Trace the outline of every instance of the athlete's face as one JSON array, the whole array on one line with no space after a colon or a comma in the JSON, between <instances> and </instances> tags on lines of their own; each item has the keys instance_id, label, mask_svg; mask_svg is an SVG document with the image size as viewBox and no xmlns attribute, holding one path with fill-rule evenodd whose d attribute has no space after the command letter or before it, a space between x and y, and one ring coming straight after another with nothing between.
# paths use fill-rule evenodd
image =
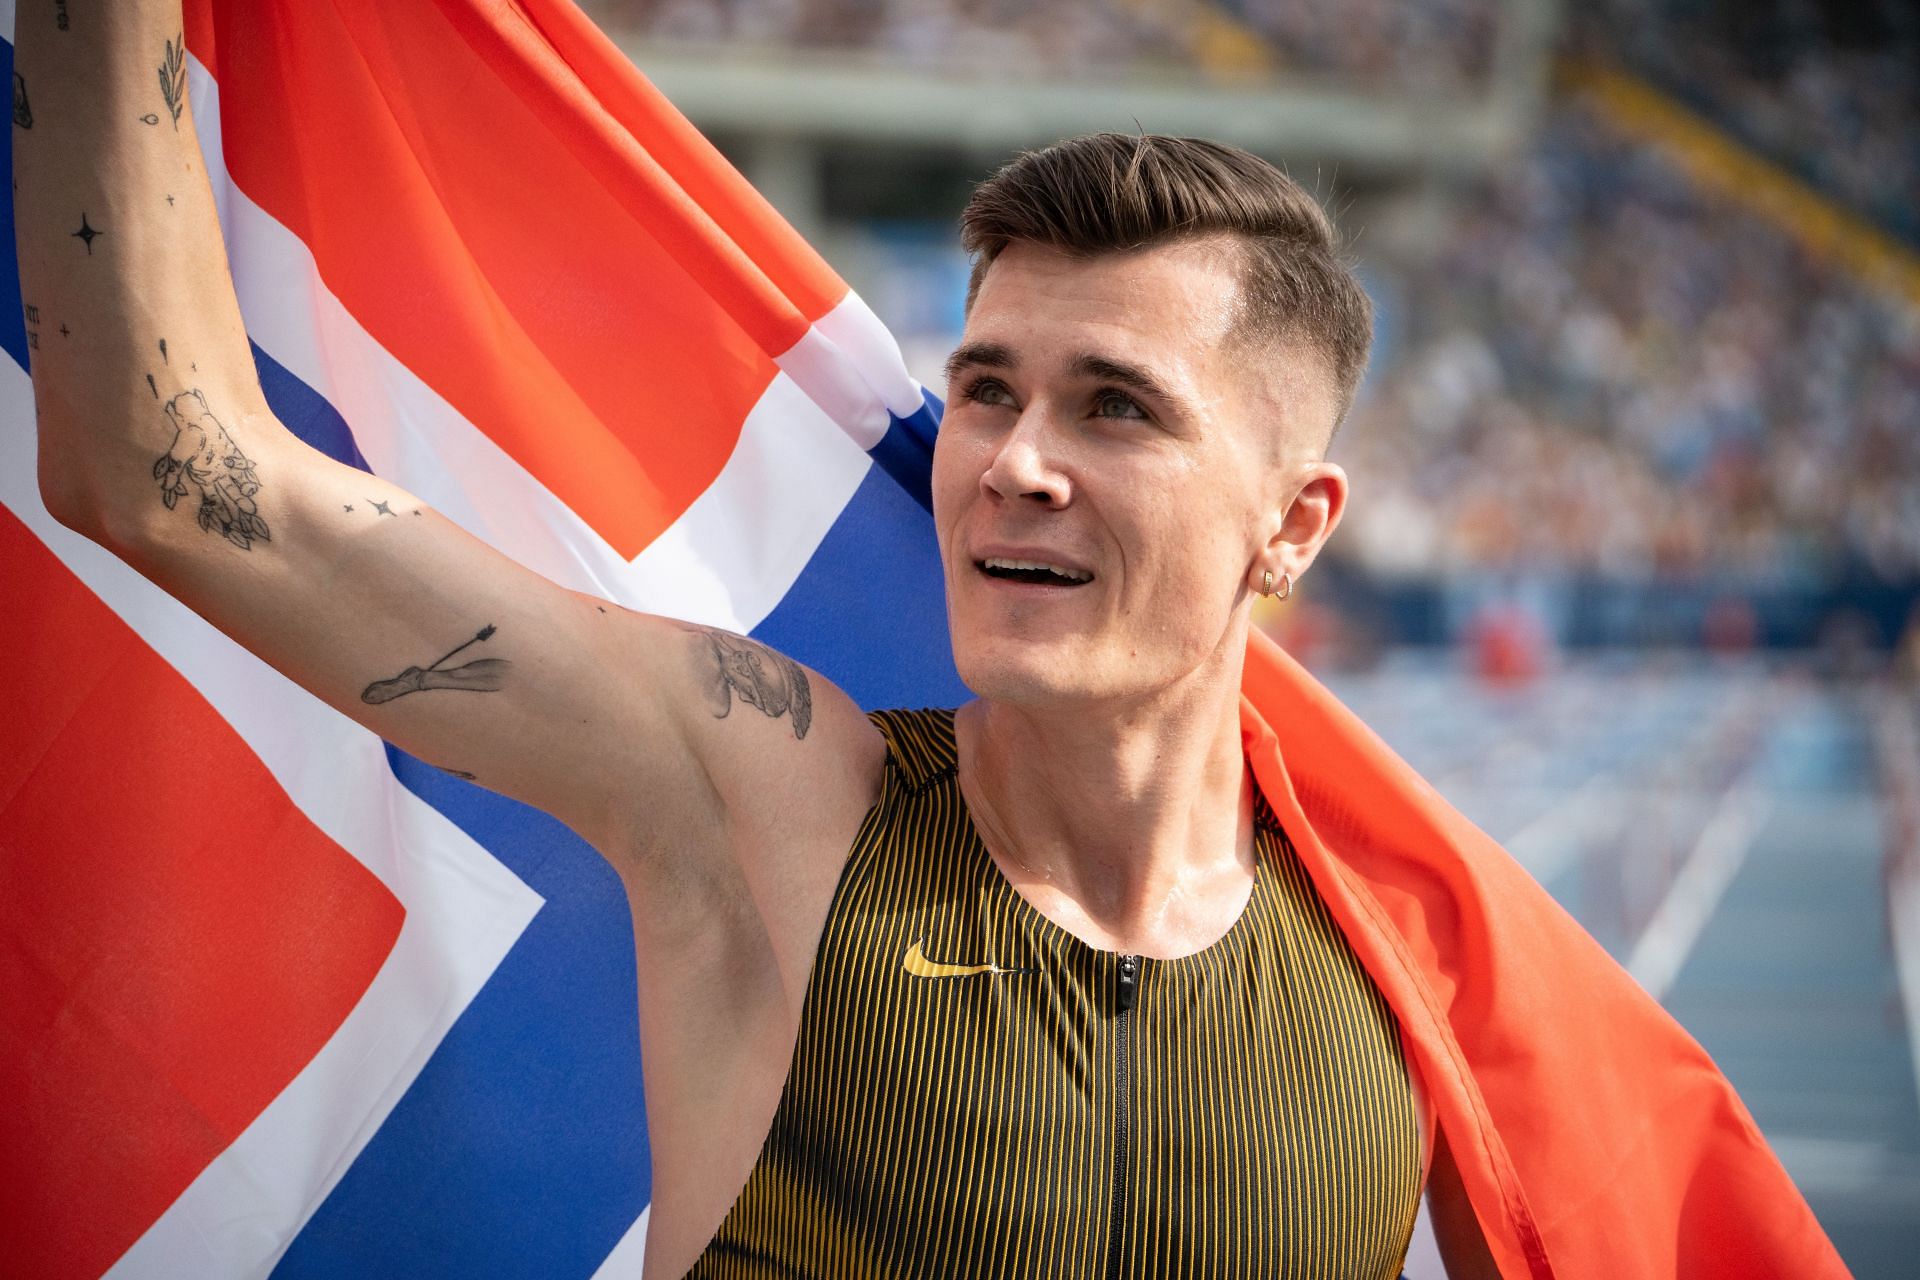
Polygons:
<instances>
[{"instance_id":1,"label":"athlete's face","mask_svg":"<svg viewBox=\"0 0 1920 1280\"><path fill-rule=\"evenodd\" d=\"M1010 245L987 271L950 366L947 411L933 460L933 494L956 659L961 677L980 696L1028 704L1146 695L1239 656L1250 598L1267 570L1299 578L1337 522L1347 493L1344 473L1319 458L1333 422L1334 394L1321 362L1302 348L1251 344L1232 332L1240 288L1235 254L1218 242L1191 242L1129 253L1079 257L1028 244Z\"/></svg>"}]
</instances>

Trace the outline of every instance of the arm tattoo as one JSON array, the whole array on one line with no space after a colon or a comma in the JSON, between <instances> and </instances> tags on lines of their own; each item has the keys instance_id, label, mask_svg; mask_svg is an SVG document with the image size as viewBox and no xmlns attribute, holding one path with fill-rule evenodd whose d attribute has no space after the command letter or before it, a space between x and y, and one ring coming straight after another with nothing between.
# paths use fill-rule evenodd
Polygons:
<instances>
[{"instance_id":1,"label":"arm tattoo","mask_svg":"<svg viewBox=\"0 0 1920 1280\"><path fill-rule=\"evenodd\" d=\"M394 677L369 684L361 694L362 701L370 705L379 705L412 693L431 690L459 690L477 692L498 691L502 686L504 675L512 666L510 660L486 658L472 660L458 667L442 668L444 664L468 647L489 640L498 628L489 624L426 668L410 666Z\"/></svg>"},{"instance_id":2,"label":"arm tattoo","mask_svg":"<svg viewBox=\"0 0 1920 1280\"><path fill-rule=\"evenodd\" d=\"M782 654L739 636L715 628L687 628L704 638L698 665L715 718L725 718L730 712L734 695L774 719L790 713L796 739L804 739L811 724L811 694L808 676L800 666Z\"/></svg>"},{"instance_id":3,"label":"arm tattoo","mask_svg":"<svg viewBox=\"0 0 1920 1280\"><path fill-rule=\"evenodd\" d=\"M33 128L33 120L24 80L20 73L13 72L13 119L16 126L25 129Z\"/></svg>"},{"instance_id":4,"label":"arm tattoo","mask_svg":"<svg viewBox=\"0 0 1920 1280\"><path fill-rule=\"evenodd\" d=\"M166 53L158 72L163 98L171 113L174 126L177 130L186 95L186 70L184 58L184 40L183 32L177 43L171 40L166 42Z\"/></svg>"},{"instance_id":5,"label":"arm tattoo","mask_svg":"<svg viewBox=\"0 0 1920 1280\"><path fill-rule=\"evenodd\" d=\"M171 447L154 462L152 473L161 490L162 503L171 510L186 492L190 480L199 492L198 522L203 531L216 532L244 550L250 550L254 539L271 541L268 526L253 500L260 487L254 466L212 415L200 390L194 389L176 395L162 407L176 432Z\"/></svg>"},{"instance_id":6,"label":"arm tattoo","mask_svg":"<svg viewBox=\"0 0 1920 1280\"><path fill-rule=\"evenodd\" d=\"M57 29L63 31L69 30L70 24L68 10L68 0L55 0Z\"/></svg>"}]
</instances>

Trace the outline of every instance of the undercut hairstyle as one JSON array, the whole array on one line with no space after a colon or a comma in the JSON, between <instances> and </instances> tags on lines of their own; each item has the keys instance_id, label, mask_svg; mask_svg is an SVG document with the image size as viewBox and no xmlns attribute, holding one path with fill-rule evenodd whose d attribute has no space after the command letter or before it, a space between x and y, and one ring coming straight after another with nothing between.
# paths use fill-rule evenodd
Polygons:
<instances>
[{"instance_id":1,"label":"undercut hairstyle","mask_svg":"<svg viewBox=\"0 0 1920 1280\"><path fill-rule=\"evenodd\" d=\"M1336 426L1345 417L1365 368L1372 337L1372 309L1328 215L1311 194L1273 165L1240 148L1202 139L1099 132L1022 154L976 188L961 218L962 247L974 258L966 305L970 310L988 268L1011 243L1026 242L1089 257L1211 237L1222 238L1242 248L1243 302L1234 330L1249 340L1304 344L1322 357L1335 386Z\"/></svg>"}]
</instances>

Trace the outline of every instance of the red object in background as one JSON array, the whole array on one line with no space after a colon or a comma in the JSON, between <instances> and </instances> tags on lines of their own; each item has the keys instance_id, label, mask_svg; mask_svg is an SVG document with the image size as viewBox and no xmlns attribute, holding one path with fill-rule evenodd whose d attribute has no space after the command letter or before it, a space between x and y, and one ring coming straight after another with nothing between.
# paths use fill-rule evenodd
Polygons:
<instances>
[{"instance_id":1,"label":"red object in background","mask_svg":"<svg viewBox=\"0 0 1920 1280\"><path fill-rule=\"evenodd\" d=\"M1470 627L1470 647L1474 670L1481 679L1496 685L1515 686L1531 683L1545 670L1548 642L1544 627L1532 613L1520 605L1508 603L1488 606L1476 615Z\"/></svg>"},{"instance_id":2,"label":"red object in background","mask_svg":"<svg viewBox=\"0 0 1920 1280\"><path fill-rule=\"evenodd\" d=\"M1702 623L1701 641L1708 650L1719 653L1734 654L1750 652L1756 645L1759 635L1758 619L1751 602L1741 597L1725 596L1717 599L1709 606Z\"/></svg>"}]
</instances>

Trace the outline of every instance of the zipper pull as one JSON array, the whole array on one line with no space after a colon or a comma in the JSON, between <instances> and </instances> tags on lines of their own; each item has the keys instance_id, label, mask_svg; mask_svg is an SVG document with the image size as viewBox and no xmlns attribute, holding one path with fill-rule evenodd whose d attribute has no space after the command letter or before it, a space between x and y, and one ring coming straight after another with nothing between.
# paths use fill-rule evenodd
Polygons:
<instances>
[{"instance_id":1,"label":"zipper pull","mask_svg":"<svg viewBox=\"0 0 1920 1280\"><path fill-rule=\"evenodd\" d=\"M1137 988L1138 957L1130 954L1120 956L1119 989L1119 1011L1124 1012L1130 1011L1134 1004Z\"/></svg>"}]
</instances>

